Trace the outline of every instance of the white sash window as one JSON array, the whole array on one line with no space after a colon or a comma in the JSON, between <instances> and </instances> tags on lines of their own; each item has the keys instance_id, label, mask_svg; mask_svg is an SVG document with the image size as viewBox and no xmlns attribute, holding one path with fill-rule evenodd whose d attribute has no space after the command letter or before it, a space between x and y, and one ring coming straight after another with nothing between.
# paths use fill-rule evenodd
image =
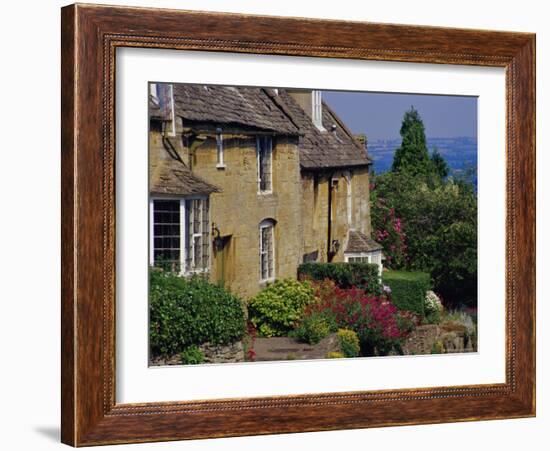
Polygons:
<instances>
[{"instance_id":1,"label":"white sash window","mask_svg":"<svg viewBox=\"0 0 550 451\"><path fill-rule=\"evenodd\" d=\"M272 138L268 136L264 136L262 137L257 137L257 159L258 193L272 193L272 144Z\"/></svg>"},{"instance_id":2,"label":"white sash window","mask_svg":"<svg viewBox=\"0 0 550 451\"><path fill-rule=\"evenodd\" d=\"M274 245L274 222L270 220L265 220L260 223L260 244L259 248L260 260L260 282L264 282L274 280L275 278Z\"/></svg>"}]
</instances>

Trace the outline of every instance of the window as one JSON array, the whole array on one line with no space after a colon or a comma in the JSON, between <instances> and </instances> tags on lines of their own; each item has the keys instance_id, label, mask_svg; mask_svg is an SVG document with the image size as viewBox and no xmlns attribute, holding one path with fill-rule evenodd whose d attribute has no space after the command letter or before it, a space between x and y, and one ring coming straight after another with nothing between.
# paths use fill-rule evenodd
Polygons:
<instances>
[{"instance_id":1,"label":"window","mask_svg":"<svg viewBox=\"0 0 550 451\"><path fill-rule=\"evenodd\" d=\"M159 266L168 266L170 270L179 272L181 267L180 214L180 202L177 200L155 200L153 212L153 264Z\"/></svg>"},{"instance_id":2,"label":"window","mask_svg":"<svg viewBox=\"0 0 550 451\"><path fill-rule=\"evenodd\" d=\"M151 235L150 264L157 266L167 266L171 271L190 273L207 271L209 267L210 246L209 209L209 202L207 198L198 198L196 199L156 199L151 202Z\"/></svg>"},{"instance_id":3,"label":"window","mask_svg":"<svg viewBox=\"0 0 550 451\"><path fill-rule=\"evenodd\" d=\"M271 280L274 280L275 276L274 265L274 222L271 220L265 220L260 223L260 244L259 248L260 258L260 281L263 282Z\"/></svg>"},{"instance_id":4,"label":"window","mask_svg":"<svg viewBox=\"0 0 550 451\"><path fill-rule=\"evenodd\" d=\"M185 201L186 228L187 232L185 242L185 266L186 272L194 272L207 271L209 264L209 252L210 248L209 231L209 203L208 199L191 199Z\"/></svg>"},{"instance_id":5,"label":"window","mask_svg":"<svg viewBox=\"0 0 550 451\"><path fill-rule=\"evenodd\" d=\"M370 256L366 255L367 256L357 256L351 257L353 256L346 257L346 261L350 263L370 263Z\"/></svg>"},{"instance_id":6,"label":"window","mask_svg":"<svg viewBox=\"0 0 550 451\"><path fill-rule=\"evenodd\" d=\"M272 137L257 137L257 156L258 178L258 193L270 193L272 190Z\"/></svg>"},{"instance_id":7,"label":"window","mask_svg":"<svg viewBox=\"0 0 550 451\"><path fill-rule=\"evenodd\" d=\"M383 256L381 251L373 251L369 252L365 252L347 253L344 256L345 262L352 263L367 263L376 264L378 267L379 276L383 275L382 274L383 266L382 262Z\"/></svg>"},{"instance_id":8,"label":"window","mask_svg":"<svg viewBox=\"0 0 550 451\"><path fill-rule=\"evenodd\" d=\"M217 163L216 167L219 168L225 168L224 159L223 134L222 136L221 129L217 129L216 139L217 159Z\"/></svg>"},{"instance_id":9,"label":"window","mask_svg":"<svg viewBox=\"0 0 550 451\"><path fill-rule=\"evenodd\" d=\"M321 131L325 131L322 121L322 100L321 91L313 90L311 95L312 97L312 121L315 126Z\"/></svg>"}]
</instances>

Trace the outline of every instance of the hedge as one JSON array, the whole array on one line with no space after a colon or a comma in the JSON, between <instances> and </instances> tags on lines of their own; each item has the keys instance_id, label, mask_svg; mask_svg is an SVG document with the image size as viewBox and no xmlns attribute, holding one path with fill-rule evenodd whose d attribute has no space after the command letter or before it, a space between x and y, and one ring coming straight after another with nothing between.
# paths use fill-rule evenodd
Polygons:
<instances>
[{"instance_id":1,"label":"hedge","mask_svg":"<svg viewBox=\"0 0 550 451\"><path fill-rule=\"evenodd\" d=\"M150 286L149 294L150 306L150 347L153 355L167 355L181 352L193 345L199 345L206 342L214 344L228 344L239 340L244 336L246 329L246 321L243 303L240 299L221 287L212 284L200 277L185 278L163 272L157 269L152 269L149 276Z\"/></svg>"},{"instance_id":2,"label":"hedge","mask_svg":"<svg viewBox=\"0 0 550 451\"><path fill-rule=\"evenodd\" d=\"M321 263L311 262L302 264L298 267L298 275L299 279L307 279L320 280L329 279L335 282L338 287L345 289L355 287L365 290L368 294L377 295L381 295L381 287L378 269L378 265L366 263L346 263L342 262L332 263Z\"/></svg>"},{"instance_id":3,"label":"hedge","mask_svg":"<svg viewBox=\"0 0 550 451\"><path fill-rule=\"evenodd\" d=\"M383 283L391 288L391 298L393 303L401 310L410 311L425 317L424 304L426 293L431 287L430 278L429 274L421 272L413 272L388 270L384 272L382 277Z\"/></svg>"}]
</instances>

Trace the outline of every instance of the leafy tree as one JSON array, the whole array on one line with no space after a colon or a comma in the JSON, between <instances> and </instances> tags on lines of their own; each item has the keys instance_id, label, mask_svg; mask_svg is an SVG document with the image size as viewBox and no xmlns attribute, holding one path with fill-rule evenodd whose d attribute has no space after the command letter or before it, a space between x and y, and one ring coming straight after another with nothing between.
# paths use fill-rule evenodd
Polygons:
<instances>
[{"instance_id":1,"label":"leafy tree","mask_svg":"<svg viewBox=\"0 0 550 451\"><path fill-rule=\"evenodd\" d=\"M454 304L470 305L474 306L477 298L477 226L475 221L467 220L458 221L443 227L438 232L438 240L441 244L434 255L434 265L431 272L435 287L442 297Z\"/></svg>"},{"instance_id":2,"label":"leafy tree","mask_svg":"<svg viewBox=\"0 0 550 451\"><path fill-rule=\"evenodd\" d=\"M427 148L424 125L419 112L412 107L404 115L400 132L403 141L394 154L392 171L371 176L371 213L374 238L384 246L387 266L393 269L405 269L429 272L433 280L435 290L443 296L447 304L475 304L477 293L477 199L470 172L462 177L449 177L450 171L446 161L437 149L433 150L431 158Z\"/></svg>"},{"instance_id":3,"label":"leafy tree","mask_svg":"<svg viewBox=\"0 0 550 451\"><path fill-rule=\"evenodd\" d=\"M400 130L400 134L402 138L401 146L395 151L392 167L392 172L406 172L412 175L420 175L427 176L433 173L433 166L427 148L424 125L419 113L412 105L411 109L405 112Z\"/></svg>"},{"instance_id":4,"label":"leafy tree","mask_svg":"<svg viewBox=\"0 0 550 451\"><path fill-rule=\"evenodd\" d=\"M428 183L424 177L403 173L390 172L377 175L372 179L371 202L372 223L375 239L388 236L386 240L378 240L384 247L384 253L392 257L390 268L397 269L401 268L430 272L435 283L436 290L452 303L470 303L475 297L475 289L477 277L477 200L472 189L462 181L458 183L451 179ZM397 235L391 229L392 220L388 222L388 211L393 211L393 217L401 219L399 227L401 234ZM402 250L406 255L395 258L396 248ZM399 248L400 236L406 241L406 246ZM389 229L390 234L384 233Z\"/></svg>"},{"instance_id":5,"label":"leafy tree","mask_svg":"<svg viewBox=\"0 0 550 451\"><path fill-rule=\"evenodd\" d=\"M432 152L431 159L433 170L435 174L441 179L445 179L449 175L450 169L447 163L443 157L440 153L437 148L434 148Z\"/></svg>"}]
</instances>

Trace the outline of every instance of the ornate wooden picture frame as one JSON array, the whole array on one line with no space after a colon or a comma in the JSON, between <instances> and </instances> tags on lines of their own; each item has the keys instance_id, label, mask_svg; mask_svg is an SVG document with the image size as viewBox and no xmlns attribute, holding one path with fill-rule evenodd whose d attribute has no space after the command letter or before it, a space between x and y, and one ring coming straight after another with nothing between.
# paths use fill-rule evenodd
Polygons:
<instances>
[{"instance_id":1,"label":"ornate wooden picture frame","mask_svg":"<svg viewBox=\"0 0 550 451\"><path fill-rule=\"evenodd\" d=\"M464 421L526 417L535 416L535 34L319 20L87 5L76 4L62 8L62 432L62 442L75 446L156 441ZM501 67L506 69L506 194L506 303L506 382L499 384L387 390L291 396L127 404L117 404L115 397L115 132L115 52L120 47L224 52Z\"/></svg>"}]
</instances>

